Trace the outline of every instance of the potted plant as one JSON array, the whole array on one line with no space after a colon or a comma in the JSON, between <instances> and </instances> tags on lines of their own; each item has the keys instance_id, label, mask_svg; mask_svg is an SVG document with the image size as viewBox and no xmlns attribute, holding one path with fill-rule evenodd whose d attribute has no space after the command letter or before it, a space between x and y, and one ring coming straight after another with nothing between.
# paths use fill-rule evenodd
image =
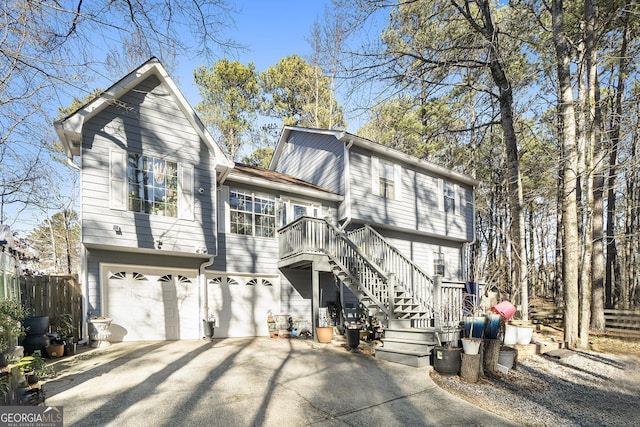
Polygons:
<instances>
[{"instance_id":1,"label":"potted plant","mask_svg":"<svg viewBox=\"0 0 640 427\"><path fill-rule=\"evenodd\" d=\"M463 348L465 354L472 355L478 354L484 333L486 322L486 317L479 313L479 307L473 307L471 314L472 315L465 318L465 328L466 336L461 340Z\"/></svg>"},{"instance_id":2,"label":"potted plant","mask_svg":"<svg viewBox=\"0 0 640 427\"><path fill-rule=\"evenodd\" d=\"M74 355L76 352L76 345L74 336L73 317L70 313L63 313L54 317L51 325L55 327L59 338L63 343L64 347L64 355Z\"/></svg>"},{"instance_id":3,"label":"potted plant","mask_svg":"<svg viewBox=\"0 0 640 427\"><path fill-rule=\"evenodd\" d=\"M323 343L328 343L332 341L333 335L333 327L329 323L329 318L328 311L327 307L323 307L319 309L318 320L318 327L316 327L316 337L318 342Z\"/></svg>"},{"instance_id":4,"label":"potted plant","mask_svg":"<svg viewBox=\"0 0 640 427\"><path fill-rule=\"evenodd\" d=\"M38 356L25 356L16 364L25 377L27 384L33 385L41 380L55 377L55 371L51 366L47 364L45 360Z\"/></svg>"},{"instance_id":5,"label":"potted plant","mask_svg":"<svg viewBox=\"0 0 640 427\"><path fill-rule=\"evenodd\" d=\"M438 342L438 346L434 347L433 353L433 362L432 364L435 370L443 375L456 375L460 370L461 364L462 350L463 349L454 345L458 342L448 341L447 345L443 345L440 337L440 333L436 332L436 337Z\"/></svg>"},{"instance_id":6,"label":"potted plant","mask_svg":"<svg viewBox=\"0 0 640 427\"><path fill-rule=\"evenodd\" d=\"M23 324L23 319L29 314L20 301L16 299L4 299L0 301L0 354L10 351L13 347L17 345L19 338L25 336L25 330Z\"/></svg>"}]
</instances>

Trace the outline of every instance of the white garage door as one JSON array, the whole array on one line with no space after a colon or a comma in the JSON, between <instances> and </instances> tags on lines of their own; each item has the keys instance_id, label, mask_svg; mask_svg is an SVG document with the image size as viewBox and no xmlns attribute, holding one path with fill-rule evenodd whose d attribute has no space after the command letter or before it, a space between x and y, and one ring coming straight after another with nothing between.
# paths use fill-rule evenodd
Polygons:
<instances>
[{"instance_id":1,"label":"white garage door","mask_svg":"<svg viewBox=\"0 0 640 427\"><path fill-rule=\"evenodd\" d=\"M106 280L105 294L105 314L113 320L111 325L112 341L119 341L197 339L199 335L199 293L197 271L163 271L141 268L122 267L104 267L103 275Z\"/></svg>"},{"instance_id":2,"label":"white garage door","mask_svg":"<svg viewBox=\"0 0 640 427\"><path fill-rule=\"evenodd\" d=\"M262 277L220 276L209 274L208 279L208 290L209 296L208 303L210 313L216 316L217 323L214 333L214 337L241 337L268 336L267 316L270 310L274 315L280 313L280 282L277 276Z\"/></svg>"}]
</instances>

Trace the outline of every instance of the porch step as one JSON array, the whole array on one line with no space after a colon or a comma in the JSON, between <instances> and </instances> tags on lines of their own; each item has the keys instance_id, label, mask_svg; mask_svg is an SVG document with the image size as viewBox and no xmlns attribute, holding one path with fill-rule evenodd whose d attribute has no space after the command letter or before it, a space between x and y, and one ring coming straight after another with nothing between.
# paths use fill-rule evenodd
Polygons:
<instances>
[{"instance_id":1,"label":"porch step","mask_svg":"<svg viewBox=\"0 0 640 427\"><path fill-rule=\"evenodd\" d=\"M383 346L376 349L375 356L384 360L416 367L429 366L431 350L436 346L435 329L431 328L417 329L419 328L393 327L384 330ZM394 321L394 326L402 326L401 321Z\"/></svg>"},{"instance_id":2,"label":"porch step","mask_svg":"<svg viewBox=\"0 0 640 427\"><path fill-rule=\"evenodd\" d=\"M384 346L383 348L395 350L399 351L404 350L411 352L423 353L426 352L430 353L433 348L438 344L434 341L432 342L390 338L384 338L383 342Z\"/></svg>"},{"instance_id":3,"label":"porch step","mask_svg":"<svg viewBox=\"0 0 640 427\"><path fill-rule=\"evenodd\" d=\"M430 352L426 353L417 351L399 350L395 350L382 347L376 348L375 357L387 361L417 367L425 367L430 365Z\"/></svg>"},{"instance_id":4,"label":"porch step","mask_svg":"<svg viewBox=\"0 0 640 427\"><path fill-rule=\"evenodd\" d=\"M395 339L410 340L429 344L437 341L434 328L394 328L390 327L385 329L384 334L385 339Z\"/></svg>"}]
</instances>

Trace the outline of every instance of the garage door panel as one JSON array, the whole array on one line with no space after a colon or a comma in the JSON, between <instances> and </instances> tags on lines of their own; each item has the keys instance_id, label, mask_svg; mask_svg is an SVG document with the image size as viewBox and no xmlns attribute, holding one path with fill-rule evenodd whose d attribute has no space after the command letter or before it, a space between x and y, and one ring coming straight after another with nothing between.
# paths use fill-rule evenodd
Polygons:
<instances>
[{"instance_id":1,"label":"garage door panel","mask_svg":"<svg viewBox=\"0 0 640 427\"><path fill-rule=\"evenodd\" d=\"M210 312L216 316L217 322L214 337L239 337L268 336L267 317L268 310L275 314L280 311L279 282L276 278L262 279L248 279L240 277L218 278L209 276L208 281L209 298L208 303Z\"/></svg>"},{"instance_id":2,"label":"garage door panel","mask_svg":"<svg viewBox=\"0 0 640 427\"><path fill-rule=\"evenodd\" d=\"M160 271L140 268L131 268L124 270L118 266L117 271L124 271L125 275L112 276L107 272L107 282L106 311L109 317L113 318L112 327L113 339L123 341L181 339L197 339L199 335L198 313L199 313L197 277L196 273Z\"/></svg>"}]
</instances>

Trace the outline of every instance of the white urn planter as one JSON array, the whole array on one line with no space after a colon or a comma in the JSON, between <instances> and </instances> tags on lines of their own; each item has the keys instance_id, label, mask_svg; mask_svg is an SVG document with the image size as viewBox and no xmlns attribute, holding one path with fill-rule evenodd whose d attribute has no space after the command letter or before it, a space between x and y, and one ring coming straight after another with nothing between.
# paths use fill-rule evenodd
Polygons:
<instances>
[{"instance_id":1,"label":"white urn planter","mask_svg":"<svg viewBox=\"0 0 640 427\"><path fill-rule=\"evenodd\" d=\"M96 348L100 348L109 347L111 344L109 340L112 334L110 330L111 318L98 317L96 318L92 318L88 320L89 326L89 333L90 337L91 347Z\"/></svg>"}]
</instances>

